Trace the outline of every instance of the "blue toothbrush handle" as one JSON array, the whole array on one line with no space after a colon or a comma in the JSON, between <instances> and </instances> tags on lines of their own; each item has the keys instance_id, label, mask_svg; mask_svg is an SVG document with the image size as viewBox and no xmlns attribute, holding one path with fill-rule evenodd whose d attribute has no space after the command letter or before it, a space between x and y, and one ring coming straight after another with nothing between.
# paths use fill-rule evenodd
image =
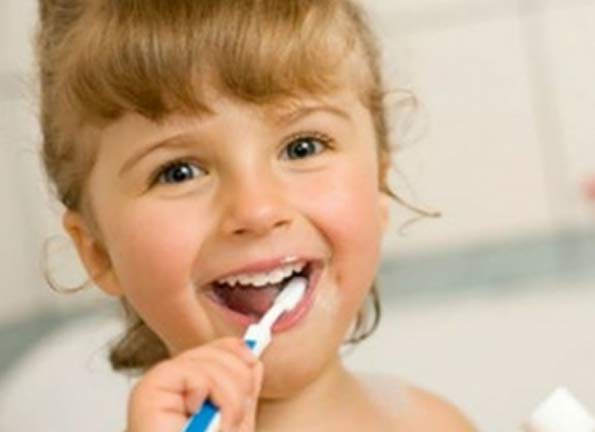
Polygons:
<instances>
[{"instance_id":1,"label":"blue toothbrush handle","mask_svg":"<svg viewBox=\"0 0 595 432\"><path fill-rule=\"evenodd\" d=\"M218 428L220 423L220 415L218 407L213 404L210 400L206 400L201 408L189 421L183 431L184 432L218 432Z\"/></svg>"},{"instance_id":2,"label":"blue toothbrush handle","mask_svg":"<svg viewBox=\"0 0 595 432\"><path fill-rule=\"evenodd\" d=\"M182 432L219 432L220 418L219 408L208 399L203 404L200 410L190 418ZM257 345L257 340L245 340L245 343L253 352Z\"/></svg>"}]
</instances>

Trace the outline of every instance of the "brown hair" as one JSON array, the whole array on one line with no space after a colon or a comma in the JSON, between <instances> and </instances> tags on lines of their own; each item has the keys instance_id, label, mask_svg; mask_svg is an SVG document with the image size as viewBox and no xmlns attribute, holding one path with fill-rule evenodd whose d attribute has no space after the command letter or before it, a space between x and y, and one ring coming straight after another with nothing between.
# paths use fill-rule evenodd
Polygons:
<instances>
[{"instance_id":1,"label":"brown hair","mask_svg":"<svg viewBox=\"0 0 595 432\"><path fill-rule=\"evenodd\" d=\"M69 209L81 212L94 226L84 193L86 177L93 164L94 153L81 132L88 126L102 126L117 119L126 112L136 112L158 122L173 112L203 112L208 109L204 101L204 89L213 86L225 94L256 104L266 104L298 97L302 94L320 95L349 84L358 89L361 100L370 111L374 121L379 157L381 190L395 198L386 182L390 153L379 52L362 10L350 0L40 0L40 24L36 44L41 88L41 124L43 136L43 163L60 201ZM128 304L122 300L129 321L126 336L112 349L111 362L115 369L145 369L168 355L165 346ZM373 315L367 314L365 305L357 316L350 342L360 342L376 329L381 315L378 293L374 285L369 292Z\"/></svg>"}]
</instances>

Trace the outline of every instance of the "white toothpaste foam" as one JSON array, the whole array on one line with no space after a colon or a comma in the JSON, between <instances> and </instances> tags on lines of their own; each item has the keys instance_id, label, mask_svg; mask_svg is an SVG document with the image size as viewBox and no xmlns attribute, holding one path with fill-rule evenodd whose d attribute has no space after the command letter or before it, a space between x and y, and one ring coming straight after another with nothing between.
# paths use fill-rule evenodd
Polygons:
<instances>
[{"instance_id":1,"label":"white toothpaste foam","mask_svg":"<svg viewBox=\"0 0 595 432\"><path fill-rule=\"evenodd\" d=\"M323 290L319 292L315 299L314 308L320 310L324 314L332 318L337 314L338 309L340 301L340 297L339 290L337 286L331 286L330 288Z\"/></svg>"}]
</instances>

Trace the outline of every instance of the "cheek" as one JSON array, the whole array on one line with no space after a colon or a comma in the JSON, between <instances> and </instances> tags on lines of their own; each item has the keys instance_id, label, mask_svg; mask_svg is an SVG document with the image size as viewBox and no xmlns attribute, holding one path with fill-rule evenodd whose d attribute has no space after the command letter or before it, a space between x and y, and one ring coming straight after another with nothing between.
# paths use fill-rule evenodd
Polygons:
<instances>
[{"instance_id":1,"label":"cheek","mask_svg":"<svg viewBox=\"0 0 595 432\"><path fill-rule=\"evenodd\" d=\"M382 213L380 205L380 195L375 171L365 166L359 167L347 167L334 173L332 177L320 181L313 185L306 195L312 198L303 202L310 220L324 237L331 250L336 279L342 291L356 292L364 295L370 287L376 274L379 259L382 234ZM356 303L359 297L357 295L351 299Z\"/></svg>"},{"instance_id":2,"label":"cheek","mask_svg":"<svg viewBox=\"0 0 595 432\"><path fill-rule=\"evenodd\" d=\"M201 236L199 224L186 215L196 214L179 206L160 204L136 208L132 211L119 214L119 223L111 224L112 228L110 246L114 267L126 293L131 297L137 297L138 291L142 290L142 294L148 298L160 294L164 286L173 291L181 285L181 281L188 280L188 273L194 254L195 239Z\"/></svg>"},{"instance_id":3,"label":"cheek","mask_svg":"<svg viewBox=\"0 0 595 432\"><path fill-rule=\"evenodd\" d=\"M372 171L363 168L355 169L346 169L337 171L332 175L311 184L305 195L310 199L305 199L303 205L307 208L306 212L320 229L328 238L327 240L335 244L339 244L349 250L358 249L362 251L373 250L379 244L382 231L382 222L378 181Z\"/></svg>"}]
</instances>

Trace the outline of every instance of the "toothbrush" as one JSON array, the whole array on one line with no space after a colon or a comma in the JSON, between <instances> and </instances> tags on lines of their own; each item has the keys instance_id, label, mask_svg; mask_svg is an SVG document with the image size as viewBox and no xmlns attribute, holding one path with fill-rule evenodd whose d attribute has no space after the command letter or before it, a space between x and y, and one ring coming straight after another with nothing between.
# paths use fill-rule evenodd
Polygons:
<instances>
[{"instance_id":1,"label":"toothbrush","mask_svg":"<svg viewBox=\"0 0 595 432\"><path fill-rule=\"evenodd\" d=\"M272 336L272 327L282 314L295 308L304 295L308 281L302 277L296 277L291 279L275 300L272 306L268 310L258 323L250 325L245 333L243 338L245 343L257 358L258 358L271 342ZM210 400L206 400L200 410L189 420L182 432L218 432L221 419L219 409Z\"/></svg>"}]
</instances>

